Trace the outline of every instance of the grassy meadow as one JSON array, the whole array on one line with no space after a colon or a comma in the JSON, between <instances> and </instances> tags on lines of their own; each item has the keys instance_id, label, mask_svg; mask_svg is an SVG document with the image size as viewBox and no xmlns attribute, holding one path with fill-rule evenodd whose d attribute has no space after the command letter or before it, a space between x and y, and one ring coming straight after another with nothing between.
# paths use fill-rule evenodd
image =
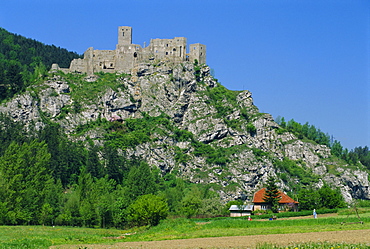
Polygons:
<instances>
[{"instance_id":1,"label":"grassy meadow","mask_svg":"<svg viewBox=\"0 0 370 249\"><path fill-rule=\"evenodd\" d=\"M149 228L147 227L135 228L127 230L66 227L60 226L56 227L44 226L0 226L0 249L11 248L47 248L52 245L73 244L112 244L117 242L132 241L148 241L212 237L252 235L267 234L276 234L299 233L344 230L370 229L370 213L365 213L360 215L364 224L351 224L341 225L341 222L347 221L349 223L358 221L357 217L353 215L340 215L324 217L319 217L317 220L310 217L295 219L279 219L271 221L267 220L256 220L249 221L244 218L229 218L205 219L168 219L163 221L157 226ZM326 247L322 244L305 244L298 247L300 248L338 248L338 244L326 244ZM369 248L368 245L345 245L349 248ZM270 245L260 245L261 249L274 248Z\"/></svg>"}]
</instances>

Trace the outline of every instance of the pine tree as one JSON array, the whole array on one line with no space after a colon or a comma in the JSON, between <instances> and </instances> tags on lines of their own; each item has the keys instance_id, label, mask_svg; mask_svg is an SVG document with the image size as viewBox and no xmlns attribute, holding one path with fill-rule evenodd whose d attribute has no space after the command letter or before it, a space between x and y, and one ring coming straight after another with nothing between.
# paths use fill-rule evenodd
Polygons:
<instances>
[{"instance_id":1,"label":"pine tree","mask_svg":"<svg viewBox=\"0 0 370 249\"><path fill-rule=\"evenodd\" d=\"M281 198L279 191L276 185L276 181L274 177L270 176L269 177L267 180L267 183L265 195L264 195L263 199L275 214L276 213L278 212L279 205L278 203Z\"/></svg>"}]
</instances>

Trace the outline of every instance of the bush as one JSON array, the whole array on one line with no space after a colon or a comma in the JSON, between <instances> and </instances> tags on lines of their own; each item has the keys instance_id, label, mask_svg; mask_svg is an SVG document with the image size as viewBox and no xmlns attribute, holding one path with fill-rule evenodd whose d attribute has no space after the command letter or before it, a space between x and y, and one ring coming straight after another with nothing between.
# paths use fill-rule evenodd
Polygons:
<instances>
[{"instance_id":1,"label":"bush","mask_svg":"<svg viewBox=\"0 0 370 249\"><path fill-rule=\"evenodd\" d=\"M149 195L144 195L140 197L133 203L128 207L127 214L128 214L127 218L130 225L144 226L148 225L150 226L154 226L158 225L160 221L166 218L168 214L168 206L166 202L160 197L152 194L147 194Z\"/></svg>"}]
</instances>

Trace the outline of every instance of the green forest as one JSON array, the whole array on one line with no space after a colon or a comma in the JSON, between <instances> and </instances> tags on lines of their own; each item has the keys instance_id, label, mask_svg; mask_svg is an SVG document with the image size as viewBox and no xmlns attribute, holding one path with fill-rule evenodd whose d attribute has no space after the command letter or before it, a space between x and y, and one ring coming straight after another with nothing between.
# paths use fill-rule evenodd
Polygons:
<instances>
[{"instance_id":1,"label":"green forest","mask_svg":"<svg viewBox=\"0 0 370 249\"><path fill-rule=\"evenodd\" d=\"M57 63L62 67L68 67L72 59L82 57L76 53L67 51L68 50L52 45L47 45L32 39L26 38L20 35L13 34L0 27L0 101L9 98L22 91L38 77L50 68L53 63Z\"/></svg>"},{"instance_id":2,"label":"green forest","mask_svg":"<svg viewBox=\"0 0 370 249\"><path fill-rule=\"evenodd\" d=\"M141 158L126 158L125 149L154 139L153 134L169 130L176 141L189 141L194 148L194 156L204 156L207 162L225 166L228 162L227 156L234 151L223 148L216 148L193 139L191 132L175 128L168 117L164 115L153 117L143 114L143 118L127 119L125 123L104 121L99 119L89 126L97 125L105 129L106 133L103 145L97 145L87 136L86 142L71 142L57 123L45 122L45 126L37 129L35 125L24 126L1 113L0 118L0 225L59 225L97 227L124 227L150 225L156 225L167 216L178 217L212 217L228 215L228 208L232 203L224 204L215 190L217 187L211 184L194 184L177 177L176 171L165 173L157 168L153 168ZM46 76L52 63L57 63L62 67L68 67L71 60L79 55L57 47L44 44L0 29L0 101L4 102ZM315 181L312 176L300 170L295 161L285 159L274 164L284 172L279 177L288 179L288 175L293 174L299 177L304 187L296 189L303 209L340 207L345 204L338 191L330 189L326 184L314 195L310 195L311 183ZM353 164L360 162L370 170L370 152L368 147L359 147L349 151L343 148L338 141L331 141L330 137L307 123L302 125L292 120L286 123L283 118L278 122L281 127L277 132L292 132L301 138L332 147L332 155ZM215 104L221 118L226 111L216 102L221 87L208 93ZM190 159L177 147L175 158L179 163ZM251 149L256 156L265 156L266 152L256 149ZM252 135L256 128L252 126L247 129ZM81 126L76 132L82 131L87 127Z\"/></svg>"},{"instance_id":3,"label":"green forest","mask_svg":"<svg viewBox=\"0 0 370 249\"><path fill-rule=\"evenodd\" d=\"M174 217L212 217L228 215L228 208L233 202L226 205L222 204L219 195L212 189L212 184L193 184L175 176L175 172L163 175L159 169L152 168L140 158L128 160L117 152L117 148L109 139L100 149L91 142L88 148L83 144L69 141L60 131L60 127L55 124L49 124L41 130L34 130L26 133L22 124L12 122L8 117L1 115L0 122L4 128L0 133L0 199L0 224L23 225L27 224L60 225L95 227L125 227L147 225L156 225L162 219L170 215ZM343 206L344 202L339 192L325 186L315 195L307 194L307 189L302 188L299 193L300 200L303 204L302 209L321 208L335 208ZM155 121L142 119L132 120L128 124L139 139L145 139L147 127L153 126L153 122L164 122L162 117ZM114 123L109 123L107 129L118 126Z\"/></svg>"}]
</instances>

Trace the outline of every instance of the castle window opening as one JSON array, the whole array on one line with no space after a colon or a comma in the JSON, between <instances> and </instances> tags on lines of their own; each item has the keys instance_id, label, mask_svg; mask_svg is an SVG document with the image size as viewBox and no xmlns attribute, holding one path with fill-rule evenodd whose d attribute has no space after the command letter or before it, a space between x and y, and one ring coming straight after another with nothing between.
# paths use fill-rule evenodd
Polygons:
<instances>
[{"instance_id":1,"label":"castle window opening","mask_svg":"<svg viewBox=\"0 0 370 249\"><path fill-rule=\"evenodd\" d=\"M134 58L138 57L137 56L137 53L136 52L133 54Z\"/></svg>"},{"instance_id":2,"label":"castle window opening","mask_svg":"<svg viewBox=\"0 0 370 249\"><path fill-rule=\"evenodd\" d=\"M168 55L168 52L166 52L166 55Z\"/></svg>"},{"instance_id":3,"label":"castle window opening","mask_svg":"<svg viewBox=\"0 0 370 249\"><path fill-rule=\"evenodd\" d=\"M124 32L122 32L122 36L124 36Z\"/></svg>"},{"instance_id":4,"label":"castle window opening","mask_svg":"<svg viewBox=\"0 0 370 249\"><path fill-rule=\"evenodd\" d=\"M173 51L176 51L176 48L173 48Z\"/></svg>"},{"instance_id":5,"label":"castle window opening","mask_svg":"<svg viewBox=\"0 0 370 249\"><path fill-rule=\"evenodd\" d=\"M168 44L166 44L166 47L168 47Z\"/></svg>"},{"instance_id":6,"label":"castle window opening","mask_svg":"<svg viewBox=\"0 0 370 249\"><path fill-rule=\"evenodd\" d=\"M110 67L113 67L113 63L112 64L111 62Z\"/></svg>"}]
</instances>

